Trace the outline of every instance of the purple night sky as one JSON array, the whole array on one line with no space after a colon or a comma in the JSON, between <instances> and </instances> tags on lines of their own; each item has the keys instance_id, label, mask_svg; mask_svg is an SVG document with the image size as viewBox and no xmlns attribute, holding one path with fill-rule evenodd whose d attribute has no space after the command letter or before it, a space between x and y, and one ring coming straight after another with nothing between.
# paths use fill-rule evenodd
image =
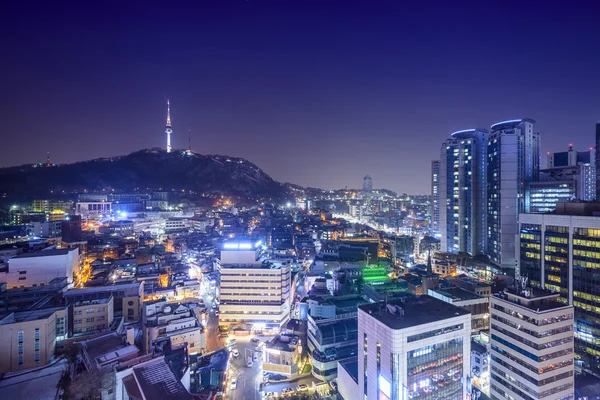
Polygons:
<instances>
[{"instance_id":1,"label":"purple night sky","mask_svg":"<svg viewBox=\"0 0 600 400\"><path fill-rule=\"evenodd\" d=\"M188 148L188 129L192 130L192 148L201 153L217 153L247 158L278 180L322 188L361 187L363 175L371 174L375 188L384 187L401 192L430 193L430 160L438 158L440 145L453 131L474 127L488 128L494 122L526 116L536 120L544 152L565 150L571 141L581 151L594 145L594 125L600 118L600 6L594 2L560 2L561 8L547 2L498 2L495 8L485 2L472 3L316 0L240 1L201 0L192 8L184 3L108 1L50 2L8 2L1 7L0 28L4 56L0 68L0 107L3 125L0 167L44 161L48 150L55 164L124 154L143 148L163 146L167 98L171 98L174 148Z\"/></svg>"}]
</instances>

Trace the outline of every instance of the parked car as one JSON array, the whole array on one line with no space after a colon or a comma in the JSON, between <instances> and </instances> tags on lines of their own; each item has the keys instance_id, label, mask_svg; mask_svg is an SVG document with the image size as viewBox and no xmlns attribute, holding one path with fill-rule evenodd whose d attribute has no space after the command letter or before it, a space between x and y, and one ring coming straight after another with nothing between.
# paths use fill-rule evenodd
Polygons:
<instances>
[{"instance_id":1,"label":"parked car","mask_svg":"<svg viewBox=\"0 0 600 400\"><path fill-rule=\"evenodd\" d=\"M284 388L282 391L282 395L284 395L289 394L294 392L294 390L293 389L288 387L289 388Z\"/></svg>"},{"instance_id":2,"label":"parked car","mask_svg":"<svg viewBox=\"0 0 600 400\"><path fill-rule=\"evenodd\" d=\"M298 390L301 391L307 391L308 389L308 385L304 384L300 384L299 386L298 384Z\"/></svg>"},{"instance_id":3,"label":"parked car","mask_svg":"<svg viewBox=\"0 0 600 400\"><path fill-rule=\"evenodd\" d=\"M231 381L230 386L231 389L236 389L237 385L237 380L234 376Z\"/></svg>"},{"instance_id":4,"label":"parked car","mask_svg":"<svg viewBox=\"0 0 600 400\"><path fill-rule=\"evenodd\" d=\"M236 349L235 348L232 352L232 354L235 358L239 357L239 351Z\"/></svg>"}]
</instances>

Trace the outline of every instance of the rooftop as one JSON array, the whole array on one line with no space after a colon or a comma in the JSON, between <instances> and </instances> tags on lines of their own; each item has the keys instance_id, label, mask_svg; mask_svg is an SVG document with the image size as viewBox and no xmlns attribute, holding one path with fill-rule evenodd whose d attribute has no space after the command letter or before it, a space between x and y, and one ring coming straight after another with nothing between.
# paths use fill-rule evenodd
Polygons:
<instances>
[{"instance_id":1,"label":"rooftop","mask_svg":"<svg viewBox=\"0 0 600 400\"><path fill-rule=\"evenodd\" d=\"M45 257L50 256L65 255L78 249L74 248L70 248L68 249L54 249L44 250L28 253L23 253L16 256L12 259L30 258L37 257Z\"/></svg>"},{"instance_id":2,"label":"rooftop","mask_svg":"<svg viewBox=\"0 0 600 400\"><path fill-rule=\"evenodd\" d=\"M181 382L177 379L169 366L163 358L147 365L136 367L133 370L138 383L139 391L143 394L143 398L147 400L181 400L192 399L191 395L185 388Z\"/></svg>"},{"instance_id":3,"label":"rooftop","mask_svg":"<svg viewBox=\"0 0 600 400\"><path fill-rule=\"evenodd\" d=\"M356 357L348 359L339 362L339 365L343 367L346 371L353 379L357 384L358 382L358 362Z\"/></svg>"},{"instance_id":4,"label":"rooftop","mask_svg":"<svg viewBox=\"0 0 600 400\"><path fill-rule=\"evenodd\" d=\"M386 303L382 302L370 304L360 305L358 309L383 323L392 329L403 329L415 326L421 325L470 314L469 312L464 309L426 295L421 296L409 297L387 301L387 308ZM389 306L395 306L396 310L392 313ZM402 310L400 315L398 308Z\"/></svg>"},{"instance_id":5,"label":"rooftop","mask_svg":"<svg viewBox=\"0 0 600 400\"><path fill-rule=\"evenodd\" d=\"M454 301L461 301L481 299L488 299L485 297L481 296L474 293L458 287L450 287L442 289L429 289L451 299Z\"/></svg>"},{"instance_id":6,"label":"rooftop","mask_svg":"<svg viewBox=\"0 0 600 400\"><path fill-rule=\"evenodd\" d=\"M560 294L541 289L528 287L524 289L518 289L511 287L501 292L493 294L493 298L498 298L511 303L521 306L537 313L550 311L567 307L570 307L558 301Z\"/></svg>"},{"instance_id":7,"label":"rooftop","mask_svg":"<svg viewBox=\"0 0 600 400\"><path fill-rule=\"evenodd\" d=\"M10 313L0 317L0 325L6 325L14 323L33 321L38 320L45 319L49 317L57 311L64 310L66 307L55 307L51 308L41 309L30 311L25 311Z\"/></svg>"},{"instance_id":8,"label":"rooftop","mask_svg":"<svg viewBox=\"0 0 600 400\"><path fill-rule=\"evenodd\" d=\"M112 300L112 296L110 296L111 297L97 299L89 300L78 301L73 303L74 308L75 307L86 306L92 305L107 304Z\"/></svg>"},{"instance_id":9,"label":"rooftop","mask_svg":"<svg viewBox=\"0 0 600 400\"><path fill-rule=\"evenodd\" d=\"M299 341L299 337L294 335L278 335L266 345L267 348L276 349L283 351L289 352L294 350Z\"/></svg>"}]
</instances>

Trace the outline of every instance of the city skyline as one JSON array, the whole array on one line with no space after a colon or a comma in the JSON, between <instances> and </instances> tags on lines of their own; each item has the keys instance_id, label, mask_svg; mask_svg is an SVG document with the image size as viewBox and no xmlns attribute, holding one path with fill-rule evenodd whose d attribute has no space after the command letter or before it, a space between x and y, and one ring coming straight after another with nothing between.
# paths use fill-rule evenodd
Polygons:
<instances>
[{"instance_id":1,"label":"city skyline","mask_svg":"<svg viewBox=\"0 0 600 400\"><path fill-rule=\"evenodd\" d=\"M502 120L527 117L535 119L543 153L565 150L571 142L578 151L594 146L594 125L599 119L600 58L594 50L600 47L600 39L594 32L593 9L536 8L532 5L506 6L502 13L475 7L456 10L440 4L434 12L416 5L401 7L387 4L357 5L353 8L308 4L295 6L264 2L248 2L240 4L205 4L195 10L141 9L130 5L111 10L82 5L61 9L23 11L18 4L11 4L3 30L14 39L6 45L12 61L2 66L4 95L0 103L7 116L4 130L12 135L6 142L0 167L42 162L49 151L52 162L64 163L125 154L144 148L164 147L165 102L170 98L173 108L173 148L187 149L189 128L193 150L203 154L221 154L246 158L278 181L328 189L361 186L361 178L369 173L375 188L386 188L402 193L429 193L430 161L438 158L438 146L454 131L476 127L487 128ZM480 31L475 26L469 21L482 21ZM299 34L304 26L311 26L313 30Z\"/></svg>"}]
</instances>

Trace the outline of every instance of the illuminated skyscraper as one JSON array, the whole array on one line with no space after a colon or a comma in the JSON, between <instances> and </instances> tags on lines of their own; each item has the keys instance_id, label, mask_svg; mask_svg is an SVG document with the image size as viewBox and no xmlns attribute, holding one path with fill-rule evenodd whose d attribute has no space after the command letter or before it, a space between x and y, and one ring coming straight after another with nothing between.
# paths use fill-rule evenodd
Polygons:
<instances>
[{"instance_id":1,"label":"illuminated skyscraper","mask_svg":"<svg viewBox=\"0 0 600 400\"><path fill-rule=\"evenodd\" d=\"M372 178L368 175L366 175L363 179L363 192L366 193L371 193L372 191Z\"/></svg>"},{"instance_id":2,"label":"illuminated skyscraper","mask_svg":"<svg viewBox=\"0 0 600 400\"><path fill-rule=\"evenodd\" d=\"M432 161L432 171L431 169L432 177L431 183L432 197L432 201L430 213L431 215L432 233L436 235L440 233L440 206L439 202L440 198L439 187L440 165L440 160Z\"/></svg>"},{"instance_id":3,"label":"illuminated skyscraper","mask_svg":"<svg viewBox=\"0 0 600 400\"><path fill-rule=\"evenodd\" d=\"M517 215L521 213L530 211L530 184L538 179L540 163L540 134L533 131L535 121L527 118L505 121L492 125L487 141L487 253L493 263L505 269L514 269L516 264L515 257L515 237L517 233Z\"/></svg>"},{"instance_id":4,"label":"illuminated skyscraper","mask_svg":"<svg viewBox=\"0 0 600 400\"><path fill-rule=\"evenodd\" d=\"M171 146L171 137L172 129L171 125L170 108L170 102L171 101L167 100L167 115L166 126L165 131L167 139L166 146L166 150L167 152L171 152L172 147Z\"/></svg>"},{"instance_id":5,"label":"illuminated skyscraper","mask_svg":"<svg viewBox=\"0 0 600 400\"><path fill-rule=\"evenodd\" d=\"M485 240L486 166L486 139L487 131L483 129L467 129L453 133L450 139L442 144L440 159L439 176L439 221L442 251L451 253L464 252L474 255L485 253Z\"/></svg>"}]
</instances>

